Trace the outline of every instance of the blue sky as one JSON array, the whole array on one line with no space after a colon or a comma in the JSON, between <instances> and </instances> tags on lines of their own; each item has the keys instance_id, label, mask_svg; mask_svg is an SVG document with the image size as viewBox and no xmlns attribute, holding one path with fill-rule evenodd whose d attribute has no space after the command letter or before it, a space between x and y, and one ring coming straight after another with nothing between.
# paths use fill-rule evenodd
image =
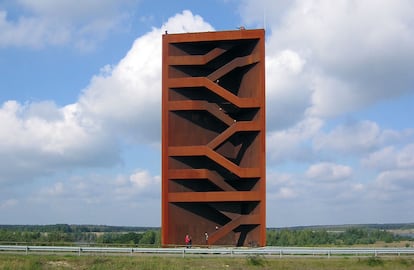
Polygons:
<instances>
[{"instance_id":1,"label":"blue sky","mask_svg":"<svg viewBox=\"0 0 414 270\"><path fill-rule=\"evenodd\" d=\"M328 224L414 222L412 214L414 187L414 128L412 118L414 114L414 4L410 0L387 1L367 0L357 1L299 0L295 1L235 0L191 1L88 0L81 3L67 0L2 0L0 7L0 224L52 224L56 223L160 226L161 54L161 36L166 29L170 33L219 30L234 30L240 26L266 29L267 165L267 223L269 227Z\"/></svg>"}]
</instances>

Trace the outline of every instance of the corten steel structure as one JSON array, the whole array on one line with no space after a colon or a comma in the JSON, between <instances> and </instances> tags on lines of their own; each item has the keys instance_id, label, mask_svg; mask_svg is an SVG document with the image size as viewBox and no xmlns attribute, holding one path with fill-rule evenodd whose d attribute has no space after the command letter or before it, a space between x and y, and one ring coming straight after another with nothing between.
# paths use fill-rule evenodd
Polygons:
<instances>
[{"instance_id":1,"label":"corten steel structure","mask_svg":"<svg viewBox=\"0 0 414 270\"><path fill-rule=\"evenodd\" d=\"M191 235L193 245L227 245L248 246L253 245L264 246L266 240L265 205L265 99L264 30L246 30L163 35L162 106L162 242L163 246L174 245L183 245L186 233ZM206 242L205 233L209 236Z\"/></svg>"}]
</instances>

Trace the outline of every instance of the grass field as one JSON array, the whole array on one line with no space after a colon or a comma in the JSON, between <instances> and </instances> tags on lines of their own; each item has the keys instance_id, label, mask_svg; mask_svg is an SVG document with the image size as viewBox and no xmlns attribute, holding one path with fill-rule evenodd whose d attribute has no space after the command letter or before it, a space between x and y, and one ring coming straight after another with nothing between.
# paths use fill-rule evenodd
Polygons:
<instances>
[{"instance_id":1,"label":"grass field","mask_svg":"<svg viewBox=\"0 0 414 270\"><path fill-rule=\"evenodd\" d=\"M239 270L248 269L273 269L296 270L334 270L338 269L357 270L367 269L414 270L414 257L366 257L362 258L350 257L326 258L266 258L258 256L246 257L223 258L215 257L189 257L183 258L179 257L159 256L90 256L58 255L33 255L11 254L0 254L0 269L20 269L24 270L57 269L97 269L101 270L132 269L164 269L168 270L181 269L235 269Z\"/></svg>"}]
</instances>

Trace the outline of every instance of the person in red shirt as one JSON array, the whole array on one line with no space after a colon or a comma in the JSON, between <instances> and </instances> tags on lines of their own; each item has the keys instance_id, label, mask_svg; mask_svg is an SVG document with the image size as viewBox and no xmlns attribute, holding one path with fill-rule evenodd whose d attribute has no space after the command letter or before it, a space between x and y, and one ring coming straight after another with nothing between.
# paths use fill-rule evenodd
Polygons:
<instances>
[{"instance_id":1,"label":"person in red shirt","mask_svg":"<svg viewBox=\"0 0 414 270\"><path fill-rule=\"evenodd\" d=\"M186 248L189 248L191 245L191 238L187 233L185 237L185 242Z\"/></svg>"}]
</instances>

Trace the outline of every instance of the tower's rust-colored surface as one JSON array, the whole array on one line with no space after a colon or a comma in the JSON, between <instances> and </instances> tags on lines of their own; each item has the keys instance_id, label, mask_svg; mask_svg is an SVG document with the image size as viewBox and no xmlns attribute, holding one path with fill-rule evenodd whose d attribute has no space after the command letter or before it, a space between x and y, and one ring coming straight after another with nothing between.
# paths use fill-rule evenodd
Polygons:
<instances>
[{"instance_id":1,"label":"tower's rust-colored surface","mask_svg":"<svg viewBox=\"0 0 414 270\"><path fill-rule=\"evenodd\" d=\"M265 97L264 30L240 30L230 31L163 35L162 116L162 242L163 246L174 245L183 245L186 233L191 236L193 245L211 245L264 246L266 239L265 195ZM205 237L206 231L209 237L207 243Z\"/></svg>"}]
</instances>

